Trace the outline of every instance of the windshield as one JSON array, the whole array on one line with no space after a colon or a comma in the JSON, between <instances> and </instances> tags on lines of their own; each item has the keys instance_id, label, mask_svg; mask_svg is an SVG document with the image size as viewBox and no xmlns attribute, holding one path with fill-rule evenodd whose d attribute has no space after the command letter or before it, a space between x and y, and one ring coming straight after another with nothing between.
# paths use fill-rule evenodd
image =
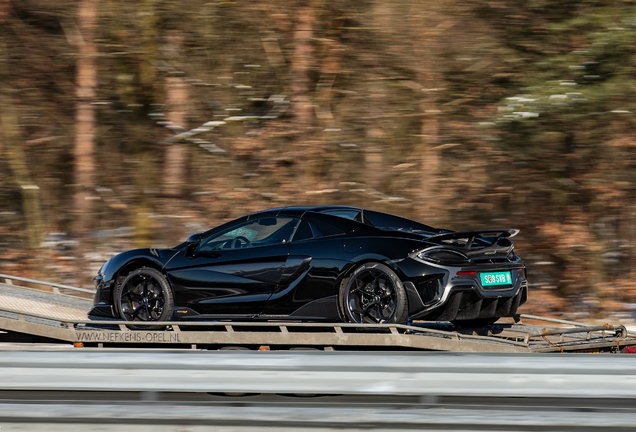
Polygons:
<instances>
[{"instance_id":1,"label":"windshield","mask_svg":"<svg viewBox=\"0 0 636 432\"><path fill-rule=\"evenodd\" d=\"M208 251L245 248L285 243L290 241L298 223L298 219L293 218L275 217L270 217L245 222L234 226L213 235L203 240L197 250L202 251Z\"/></svg>"}]
</instances>

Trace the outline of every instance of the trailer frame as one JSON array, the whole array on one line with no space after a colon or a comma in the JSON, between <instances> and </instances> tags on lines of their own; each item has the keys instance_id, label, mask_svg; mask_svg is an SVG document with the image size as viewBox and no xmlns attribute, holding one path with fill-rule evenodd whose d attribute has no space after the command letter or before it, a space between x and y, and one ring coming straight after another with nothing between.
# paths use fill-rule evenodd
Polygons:
<instances>
[{"instance_id":1,"label":"trailer frame","mask_svg":"<svg viewBox=\"0 0 636 432\"><path fill-rule=\"evenodd\" d=\"M33 301L29 297L37 294L39 302L52 302L62 305L78 297L69 294L95 292L87 289L1 274L6 283L0 283L0 294L14 298L13 304L26 306L10 308L0 304L0 330L46 341L72 344L77 347L113 348L128 347L170 347L192 349L259 349L264 350L295 349L348 350L417 350L463 352L625 352L626 347L636 346L636 334L631 333L621 324L592 325L532 315L516 314L513 323L496 324L480 328L466 329L439 322L416 322L409 325L391 324L326 323L279 321L274 322L244 321L177 321L155 322L147 325L137 322L132 323L128 321L97 319L71 319L53 314L40 314L27 310ZM13 280L53 288L53 293L13 284ZM523 321L557 324L564 327L527 324ZM84 298L87 313L91 303ZM76 314L82 316L81 305Z\"/></svg>"}]
</instances>

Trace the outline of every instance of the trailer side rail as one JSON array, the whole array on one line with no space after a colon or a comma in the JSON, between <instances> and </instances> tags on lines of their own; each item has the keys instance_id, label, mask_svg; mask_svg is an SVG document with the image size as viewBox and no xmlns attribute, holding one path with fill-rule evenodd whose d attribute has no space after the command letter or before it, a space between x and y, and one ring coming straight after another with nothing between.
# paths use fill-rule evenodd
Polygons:
<instances>
[{"instance_id":1,"label":"trailer side rail","mask_svg":"<svg viewBox=\"0 0 636 432\"><path fill-rule=\"evenodd\" d=\"M95 294L95 290L82 288L66 285L32 279L19 277L0 273L0 278L3 278L8 285L14 285L13 281L27 282L32 284L45 286L53 288L53 293L60 294L59 289L63 289L77 292L81 292L86 293Z\"/></svg>"}]
</instances>

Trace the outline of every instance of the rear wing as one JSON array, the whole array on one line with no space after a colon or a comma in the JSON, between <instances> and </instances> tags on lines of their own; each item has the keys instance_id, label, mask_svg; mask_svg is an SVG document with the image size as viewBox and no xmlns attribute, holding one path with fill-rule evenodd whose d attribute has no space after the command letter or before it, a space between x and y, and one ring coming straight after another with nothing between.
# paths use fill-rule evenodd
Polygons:
<instances>
[{"instance_id":1,"label":"rear wing","mask_svg":"<svg viewBox=\"0 0 636 432\"><path fill-rule=\"evenodd\" d=\"M497 246L501 238L509 239L517 235L521 230L512 228L510 229L497 229L477 230L457 232L449 232L429 237L427 241L435 243L462 247L467 250L471 249L477 240L482 247ZM510 246L508 245L500 245L503 246Z\"/></svg>"}]
</instances>

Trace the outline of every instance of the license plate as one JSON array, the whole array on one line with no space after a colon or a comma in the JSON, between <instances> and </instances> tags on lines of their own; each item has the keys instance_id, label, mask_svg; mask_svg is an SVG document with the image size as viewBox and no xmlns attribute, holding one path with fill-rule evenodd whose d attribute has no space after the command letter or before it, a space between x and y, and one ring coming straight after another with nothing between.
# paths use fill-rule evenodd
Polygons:
<instances>
[{"instance_id":1,"label":"license plate","mask_svg":"<svg viewBox=\"0 0 636 432\"><path fill-rule=\"evenodd\" d=\"M505 285L511 285L512 283L511 279L511 275L509 271L504 272L481 273L481 280L482 286Z\"/></svg>"}]
</instances>

